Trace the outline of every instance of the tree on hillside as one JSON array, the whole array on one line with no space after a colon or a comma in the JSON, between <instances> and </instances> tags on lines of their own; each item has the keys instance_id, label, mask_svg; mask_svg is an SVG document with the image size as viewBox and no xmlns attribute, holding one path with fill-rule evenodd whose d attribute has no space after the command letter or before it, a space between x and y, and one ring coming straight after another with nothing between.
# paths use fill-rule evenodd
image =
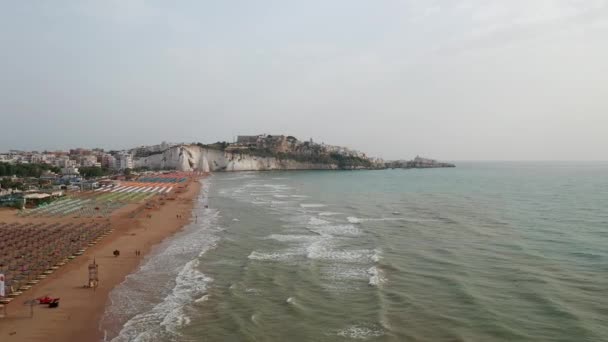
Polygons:
<instances>
[{"instance_id":1,"label":"tree on hillside","mask_svg":"<svg viewBox=\"0 0 608 342\"><path fill-rule=\"evenodd\" d=\"M55 172L59 172L59 169L53 166L46 164L12 164L8 163L0 162L0 176L11 176L15 175L19 177L39 177L43 172L48 170Z\"/></svg>"},{"instance_id":2,"label":"tree on hillside","mask_svg":"<svg viewBox=\"0 0 608 342\"><path fill-rule=\"evenodd\" d=\"M99 167L93 166L95 167L83 167L79 168L79 173L83 176L87 178L92 177L101 177L109 174L109 170L105 168Z\"/></svg>"}]
</instances>

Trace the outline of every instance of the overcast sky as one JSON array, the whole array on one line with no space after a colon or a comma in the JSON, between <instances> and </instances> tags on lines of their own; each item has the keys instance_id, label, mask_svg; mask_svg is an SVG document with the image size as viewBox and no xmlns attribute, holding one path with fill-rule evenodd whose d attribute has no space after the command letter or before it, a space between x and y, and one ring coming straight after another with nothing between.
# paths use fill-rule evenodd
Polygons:
<instances>
[{"instance_id":1,"label":"overcast sky","mask_svg":"<svg viewBox=\"0 0 608 342\"><path fill-rule=\"evenodd\" d=\"M197 1L113 1L1 1L0 6L0 149L63 149L76 146L118 148L169 141L181 142L231 140L235 135L263 133L293 135L299 138L349 146L388 159L419 155L448 160L608 160L608 0L462 0L415 0Z\"/></svg>"}]
</instances>

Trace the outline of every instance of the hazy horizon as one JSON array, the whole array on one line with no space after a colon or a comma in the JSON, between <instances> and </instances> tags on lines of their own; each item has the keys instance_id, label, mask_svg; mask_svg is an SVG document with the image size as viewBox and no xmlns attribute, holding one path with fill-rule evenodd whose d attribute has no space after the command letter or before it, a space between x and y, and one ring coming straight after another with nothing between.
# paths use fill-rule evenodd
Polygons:
<instances>
[{"instance_id":1,"label":"hazy horizon","mask_svg":"<svg viewBox=\"0 0 608 342\"><path fill-rule=\"evenodd\" d=\"M309 1L302 4L282 1L217 3L188 1L177 3L112 0L108 1L20 2L4 4L0 17L4 28L0 32L0 117L2 124L0 149L51 150L85 147L120 149L163 142L210 142L232 140L237 134L282 134L353 148L384 159L407 159L418 155L448 161L578 161L608 161L608 102L604 83L608 76L608 0L468 1Z\"/></svg>"}]
</instances>

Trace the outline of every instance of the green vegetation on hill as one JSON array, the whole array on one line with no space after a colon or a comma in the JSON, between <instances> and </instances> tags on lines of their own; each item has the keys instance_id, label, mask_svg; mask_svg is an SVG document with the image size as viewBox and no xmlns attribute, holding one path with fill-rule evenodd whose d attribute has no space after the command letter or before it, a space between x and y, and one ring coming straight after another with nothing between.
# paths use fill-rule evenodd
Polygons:
<instances>
[{"instance_id":1,"label":"green vegetation on hill","mask_svg":"<svg viewBox=\"0 0 608 342\"><path fill-rule=\"evenodd\" d=\"M372 167L371 161L367 159L355 156L344 155L337 153L330 153L330 157L337 162L339 168L343 169L360 168L367 168Z\"/></svg>"},{"instance_id":2,"label":"green vegetation on hill","mask_svg":"<svg viewBox=\"0 0 608 342\"><path fill-rule=\"evenodd\" d=\"M59 168L46 164L13 164L2 162L0 162L0 177L6 176L29 177L39 177L45 171L60 172Z\"/></svg>"},{"instance_id":3,"label":"green vegetation on hill","mask_svg":"<svg viewBox=\"0 0 608 342\"><path fill-rule=\"evenodd\" d=\"M105 176L110 174L111 172L109 169L95 166L91 167L80 167L79 169L79 173L83 176L87 178L94 177L100 177Z\"/></svg>"},{"instance_id":4,"label":"green vegetation on hill","mask_svg":"<svg viewBox=\"0 0 608 342\"><path fill-rule=\"evenodd\" d=\"M224 150L230 145L228 142L224 141L222 142L218 142L211 144L204 144L199 142L195 144L202 148L218 150Z\"/></svg>"},{"instance_id":5,"label":"green vegetation on hill","mask_svg":"<svg viewBox=\"0 0 608 342\"><path fill-rule=\"evenodd\" d=\"M270 149L259 149L251 148L249 149L243 149L233 153L251 155L261 157L272 158L276 158L280 160L293 160L304 163L335 165L340 169L346 169L369 168L373 166L369 159L353 156L344 155L339 153L321 153L317 151L312 151L308 153L278 152L273 151Z\"/></svg>"}]
</instances>

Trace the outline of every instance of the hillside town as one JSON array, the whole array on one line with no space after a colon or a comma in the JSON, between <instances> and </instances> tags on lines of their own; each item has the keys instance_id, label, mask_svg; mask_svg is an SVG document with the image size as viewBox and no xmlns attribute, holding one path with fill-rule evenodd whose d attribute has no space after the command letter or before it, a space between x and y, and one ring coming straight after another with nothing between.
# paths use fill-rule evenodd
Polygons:
<instances>
[{"instance_id":1,"label":"hillside town","mask_svg":"<svg viewBox=\"0 0 608 342\"><path fill-rule=\"evenodd\" d=\"M244 149L270 150L279 153L291 153L310 154L317 153L324 154L337 153L346 156L352 157L367 158L366 154L346 147L329 145L324 143L315 143L312 138L307 141L301 141L292 136L260 134L262 135L242 136L238 136L236 142L230 145L225 149L228 151L236 151Z\"/></svg>"}]
</instances>

